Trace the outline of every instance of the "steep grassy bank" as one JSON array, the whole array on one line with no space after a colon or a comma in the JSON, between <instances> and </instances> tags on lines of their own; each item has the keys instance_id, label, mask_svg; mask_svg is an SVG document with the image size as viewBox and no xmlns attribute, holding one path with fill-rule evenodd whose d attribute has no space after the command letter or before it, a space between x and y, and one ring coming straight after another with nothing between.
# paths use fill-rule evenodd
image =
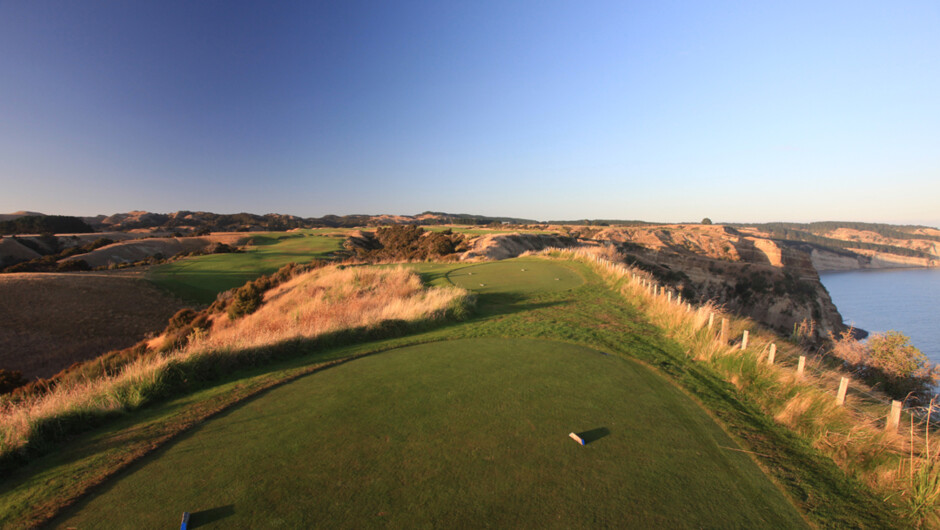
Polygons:
<instances>
[{"instance_id":1,"label":"steep grassy bank","mask_svg":"<svg viewBox=\"0 0 940 530\"><path fill-rule=\"evenodd\" d=\"M841 377L846 376L821 358L811 358L803 375L797 374L798 357L807 353L747 319L721 312L711 305L696 307L683 303L643 272L623 265L610 249L594 249L590 251L552 251L555 256L586 260L619 292L643 311L651 320L685 348L687 358L707 366L725 381L733 385L742 399L754 405L779 425L785 426L815 449L829 457L848 474L866 484L905 517L907 524L936 526L939 506L940 476L929 443L929 410L912 412L923 414L919 416L905 415L909 426L898 433L884 430L890 401L857 381L851 381L852 389L844 406L836 404L835 395ZM787 469L768 449L759 451L771 472ZM721 337L721 319L729 322L727 336ZM776 351L774 364L767 362L771 343ZM747 349L741 344L745 330L749 336ZM716 319L713 328L708 323L711 316Z\"/></svg>"},{"instance_id":2,"label":"steep grassy bank","mask_svg":"<svg viewBox=\"0 0 940 530\"><path fill-rule=\"evenodd\" d=\"M201 332L194 331L184 347L157 355L142 356L124 366L118 373L86 379L66 378L47 392L21 396L5 396L0 403L0 468L10 468L46 450L47 446L76 432L112 417L182 393L195 384L217 379L242 367L259 365L292 351L291 345L299 341L320 339L348 342L386 335L415 323L443 318L461 309L468 301L465 292L453 287L424 288L416 275L404 269L343 269L333 266L307 272L266 294L268 303L261 310L234 321L224 314L214 314Z\"/></svg>"}]
</instances>

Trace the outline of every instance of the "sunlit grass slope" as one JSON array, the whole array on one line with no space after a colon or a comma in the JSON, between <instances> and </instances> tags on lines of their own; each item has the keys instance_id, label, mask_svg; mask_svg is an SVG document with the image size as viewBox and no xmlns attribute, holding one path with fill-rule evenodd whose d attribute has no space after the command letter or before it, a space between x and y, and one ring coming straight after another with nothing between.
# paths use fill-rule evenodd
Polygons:
<instances>
[{"instance_id":1,"label":"sunlit grass slope","mask_svg":"<svg viewBox=\"0 0 940 530\"><path fill-rule=\"evenodd\" d=\"M60 384L45 393L15 402L0 402L0 456L7 457L28 452L42 437L43 431L67 430L70 425L98 421L105 417L140 408L152 402L184 391L190 378L196 380L207 374L231 372L241 367L263 363L287 343L316 339L332 333L357 330L363 333L388 321L417 322L440 319L465 301L467 292L453 287L425 287L416 274L406 268L346 268L327 266L301 274L266 294L266 302L260 310L233 321L222 314L204 337L194 337L186 346L165 354L141 357L128 365L118 374Z\"/></svg>"},{"instance_id":2,"label":"sunlit grass slope","mask_svg":"<svg viewBox=\"0 0 940 530\"><path fill-rule=\"evenodd\" d=\"M246 252L192 257L158 266L150 271L148 279L157 285L185 299L202 303L211 303L218 293L239 286L264 274L270 274L289 262L304 263L316 258L322 258L341 248L342 238L323 235L313 235L310 230L305 232L276 233L254 236Z\"/></svg>"},{"instance_id":3,"label":"sunlit grass slope","mask_svg":"<svg viewBox=\"0 0 940 530\"><path fill-rule=\"evenodd\" d=\"M558 342L493 338L439 342L399 349L355 361L278 388L206 424L134 468L107 489L77 506L64 526L91 527L101 521L133 521L136 527L169 527L187 510L200 527L266 527L461 526L598 527L800 527L802 518L746 454L733 450L737 445L691 400L651 371L635 363L582 347ZM567 437L569 432L582 432L589 443L582 447Z\"/></svg>"}]
</instances>

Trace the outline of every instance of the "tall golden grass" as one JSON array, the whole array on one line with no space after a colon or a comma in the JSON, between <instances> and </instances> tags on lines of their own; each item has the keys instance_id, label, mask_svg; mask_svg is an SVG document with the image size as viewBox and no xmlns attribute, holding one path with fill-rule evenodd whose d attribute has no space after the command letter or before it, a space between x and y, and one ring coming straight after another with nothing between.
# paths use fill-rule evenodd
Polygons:
<instances>
[{"instance_id":1,"label":"tall golden grass","mask_svg":"<svg viewBox=\"0 0 940 530\"><path fill-rule=\"evenodd\" d=\"M843 407L836 404L835 391L844 372L829 368L816 357L808 356L804 375L797 377L795 367L800 356L806 354L801 348L758 326L755 322L725 312L711 303L695 306L655 292L662 289L650 274L624 264L613 247L587 247L574 249L547 249L541 254L583 261L593 267L610 285L636 304L652 322L686 349L688 355L707 364L770 417L800 435L849 474L858 478L905 511L915 524L936 524L940 503L940 455L929 447L929 426L915 425L930 417L929 413L908 416L911 421L909 433L892 433L884 430L888 411L887 398L854 379L850 384L854 390ZM722 342L718 337L723 317L729 320L728 341ZM749 333L749 346L742 350L738 339L746 329ZM767 362L770 344L777 345L774 365ZM713 326L708 328L709 315L714 315Z\"/></svg>"},{"instance_id":2,"label":"tall golden grass","mask_svg":"<svg viewBox=\"0 0 940 530\"><path fill-rule=\"evenodd\" d=\"M191 343L189 349L222 348L242 349L258 347L298 338L313 338L323 334L339 330L367 326L386 320L416 320L441 317L457 297L464 296L466 292L455 288L436 287L425 289L419 277L412 271L403 267L389 268L357 267L328 267L320 271L299 276L267 292L264 304L257 311L232 322L225 316L217 319L208 337Z\"/></svg>"},{"instance_id":3,"label":"tall golden grass","mask_svg":"<svg viewBox=\"0 0 940 530\"><path fill-rule=\"evenodd\" d=\"M69 424L96 419L136 408L161 395L161 388L179 374L209 366L226 366L239 356L260 355L264 348L291 340L316 338L332 332L369 327L390 320L417 321L434 319L470 300L467 291L454 287L425 288L416 273L404 268L343 267L329 266L305 273L268 292L263 306L255 313L234 321L220 313L207 335L192 337L188 345L166 354L140 358L128 365L117 375L64 383L45 394L17 402L0 402L0 456L8 456L24 449L28 444L56 438L56 431L69 431Z\"/></svg>"}]
</instances>

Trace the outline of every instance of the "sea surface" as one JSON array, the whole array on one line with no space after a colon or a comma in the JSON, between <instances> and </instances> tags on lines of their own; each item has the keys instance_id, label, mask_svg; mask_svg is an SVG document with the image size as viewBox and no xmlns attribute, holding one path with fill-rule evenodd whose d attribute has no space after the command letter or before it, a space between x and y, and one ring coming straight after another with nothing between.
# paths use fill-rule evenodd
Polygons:
<instances>
[{"instance_id":1,"label":"sea surface","mask_svg":"<svg viewBox=\"0 0 940 530\"><path fill-rule=\"evenodd\" d=\"M820 278L847 324L863 329L871 333L893 330L898 331L911 338L911 343L928 356L933 363L940 363L940 268L928 269L884 269L821 273Z\"/></svg>"}]
</instances>

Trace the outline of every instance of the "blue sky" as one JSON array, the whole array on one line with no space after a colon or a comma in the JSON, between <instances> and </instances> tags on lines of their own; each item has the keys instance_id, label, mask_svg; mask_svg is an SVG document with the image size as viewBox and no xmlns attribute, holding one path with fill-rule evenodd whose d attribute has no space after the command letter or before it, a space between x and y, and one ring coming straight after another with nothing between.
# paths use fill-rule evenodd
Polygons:
<instances>
[{"instance_id":1,"label":"blue sky","mask_svg":"<svg viewBox=\"0 0 940 530\"><path fill-rule=\"evenodd\" d=\"M0 213L23 209L71 215L107 214L131 210L284 213L306 216L358 213L415 213L430 210L549 219L611 218L662 221L787 221L846 220L940 225L940 6L936 1L879 2L277 2L187 1L33 2L4 0L0 2Z\"/></svg>"}]
</instances>

